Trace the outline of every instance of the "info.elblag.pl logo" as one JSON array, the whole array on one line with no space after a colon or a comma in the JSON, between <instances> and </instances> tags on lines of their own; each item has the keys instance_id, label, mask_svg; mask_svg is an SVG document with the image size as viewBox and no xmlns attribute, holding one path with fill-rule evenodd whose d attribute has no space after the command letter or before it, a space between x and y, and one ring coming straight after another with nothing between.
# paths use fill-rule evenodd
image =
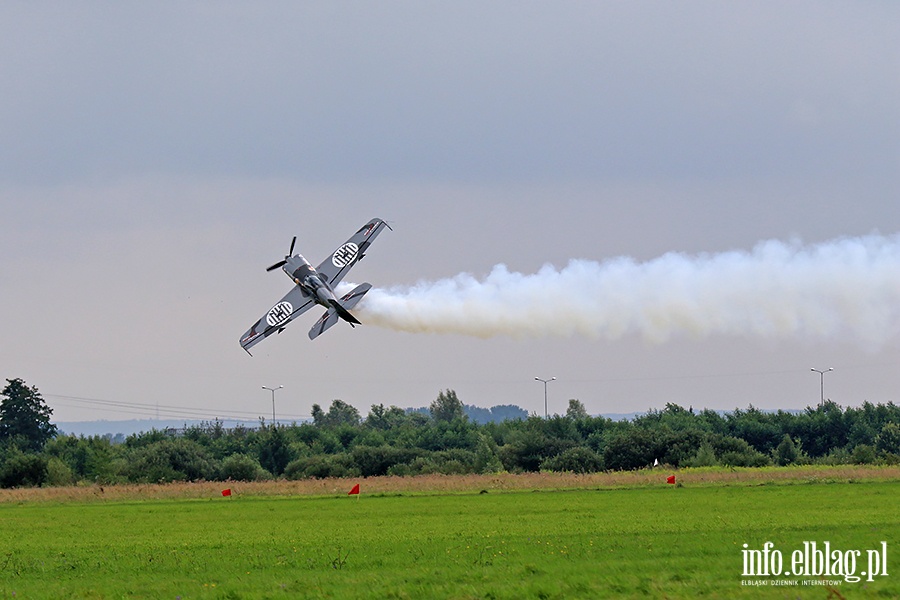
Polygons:
<instances>
[{"instance_id":1,"label":"info.elblag.pl logo","mask_svg":"<svg viewBox=\"0 0 900 600\"><path fill-rule=\"evenodd\" d=\"M743 544L743 577L789 577L840 578L847 583L856 583L864 579L868 582L873 582L878 577L888 577L887 542L883 541L874 549L860 550L856 549L844 550L832 547L830 542L805 541L790 553L788 559L772 542L766 541L761 549L750 549L748 544ZM798 581L792 585L807 585L812 582Z\"/></svg>"}]
</instances>

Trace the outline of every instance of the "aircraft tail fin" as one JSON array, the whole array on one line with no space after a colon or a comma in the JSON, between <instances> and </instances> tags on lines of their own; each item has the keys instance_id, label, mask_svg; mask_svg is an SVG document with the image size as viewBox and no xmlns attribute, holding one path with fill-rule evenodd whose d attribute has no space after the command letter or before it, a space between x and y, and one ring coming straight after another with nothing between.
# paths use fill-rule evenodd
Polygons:
<instances>
[{"instance_id":1,"label":"aircraft tail fin","mask_svg":"<svg viewBox=\"0 0 900 600\"><path fill-rule=\"evenodd\" d=\"M355 317L345 308L336 300L332 300L331 303L332 307L336 312L339 317L354 326L357 324L361 324L361 322Z\"/></svg>"},{"instance_id":2,"label":"aircraft tail fin","mask_svg":"<svg viewBox=\"0 0 900 600\"><path fill-rule=\"evenodd\" d=\"M309 339L314 339L338 322L341 318L354 326L362 323L349 312L362 298L371 288L371 284L365 283L358 286L351 291L340 298L331 302L331 308L329 308L309 331Z\"/></svg>"}]
</instances>

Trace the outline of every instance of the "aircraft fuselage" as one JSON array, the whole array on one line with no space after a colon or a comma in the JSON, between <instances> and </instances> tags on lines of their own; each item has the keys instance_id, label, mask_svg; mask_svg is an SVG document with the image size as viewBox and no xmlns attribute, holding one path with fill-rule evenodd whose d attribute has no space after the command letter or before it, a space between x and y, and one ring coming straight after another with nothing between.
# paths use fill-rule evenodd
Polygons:
<instances>
[{"instance_id":1,"label":"aircraft fuselage","mask_svg":"<svg viewBox=\"0 0 900 600\"><path fill-rule=\"evenodd\" d=\"M327 308L332 308L332 301L336 300L333 290L322 280L317 272L303 256L298 254L288 259L282 269L305 293L317 303Z\"/></svg>"}]
</instances>

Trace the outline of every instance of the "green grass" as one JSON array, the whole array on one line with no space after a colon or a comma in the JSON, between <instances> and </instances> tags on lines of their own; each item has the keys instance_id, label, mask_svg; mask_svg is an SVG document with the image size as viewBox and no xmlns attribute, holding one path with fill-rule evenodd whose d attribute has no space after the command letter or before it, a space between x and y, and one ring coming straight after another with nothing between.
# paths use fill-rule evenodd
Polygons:
<instances>
[{"instance_id":1,"label":"green grass","mask_svg":"<svg viewBox=\"0 0 900 600\"><path fill-rule=\"evenodd\" d=\"M900 547L900 481L757 486L645 487L622 489L435 495L419 494L352 497L250 497L112 502L22 503L0 504L0 598L401 598L494 598L703 597L826 598L832 592L824 587L758 588L742 587L742 544L758 549L769 540L787 556L805 541L831 542L832 548L867 550L888 542L888 577L836 586L837 597L900 596L900 563L891 560Z\"/></svg>"}]
</instances>

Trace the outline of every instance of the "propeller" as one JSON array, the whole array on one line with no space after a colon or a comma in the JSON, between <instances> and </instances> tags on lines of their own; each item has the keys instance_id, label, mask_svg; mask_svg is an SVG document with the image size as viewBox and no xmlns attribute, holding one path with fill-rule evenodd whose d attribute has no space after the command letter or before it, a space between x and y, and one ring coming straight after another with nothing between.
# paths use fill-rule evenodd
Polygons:
<instances>
[{"instance_id":1,"label":"propeller","mask_svg":"<svg viewBox=\"0 0 900 600\"><path fill-rule=\"evenodd\" d=\"M284 259L268 267L265 271L269 272L279 268L283 266L287 263L287 259L293 255L293 252L297 238L295 235L292 240L288 254L286 255Z\"/></svg>"}]
</instances>

